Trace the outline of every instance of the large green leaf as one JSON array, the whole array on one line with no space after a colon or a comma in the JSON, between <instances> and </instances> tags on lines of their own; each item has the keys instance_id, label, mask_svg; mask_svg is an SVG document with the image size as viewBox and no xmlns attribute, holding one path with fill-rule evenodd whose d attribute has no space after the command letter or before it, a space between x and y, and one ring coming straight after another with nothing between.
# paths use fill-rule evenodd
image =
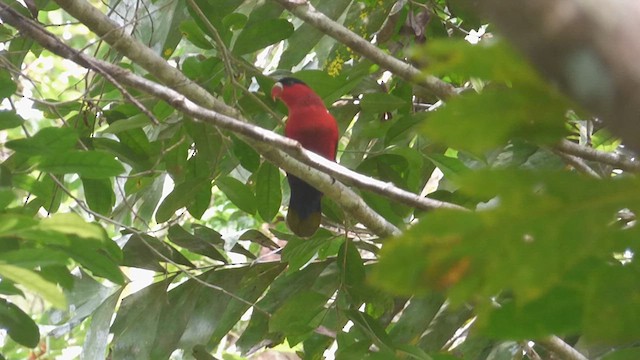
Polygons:
<instances>
[{"instance_id":1,"label":"large green leaf","mask_svg":"<svg viewBox=\"0 0 640 360\"><path fill-rule=\"evenodd\" d=\"M263 219L267 222L270 222L278 213L282 201L281 182L280 170L273 165L267 162L263 162L263 163L258 171L256 179L256 199L258 212Z\"/></svg>"},{"instance_id":2,"label":"large green leaf","mask_svg":"<svg viewBox=\"0 0 640 360\"><path fill-rule=\"evenodd\" d=\"M152 351L157 328L166 324L160 324L159 320L163 311L167 304L167 296L166 289L173 279L173 277L169 277L161 281L155 283L123 299L120 308L111 328L114 335L113 357L119 359L149 359Z\"/></svg>"},{"instance_id":3,"label":"large green leaf","mask_svg":"<svg viewBox=\"0 0 640 360\"><path fill-rule=\"evenodd\" d=\"M8 141L5 146L15 151L29 155L48 155L52 157L57 155L60 156L74 149L78 140L78 136L74 129L67 127L47 127L42 129L32 136L28 138L13 140Z\"/></svg>"},{"instance_id":4,"label":"large green leaf","mask_svg":"<svg viewBox=\"0 0 640 360\"><path fill-rule=\"evenodd\" d=\"M325 309L324 306L328 299L325 295L319 293L314 291L302 291L289 298L272 316L269 322L269 330L282 332L286 335L291 336L301 335L311 332L319 323L317 316Z\"/></svg>"},{"instance_id":5,"label":"large green leaf","mask_svg":"<svg viewBox=\"0 0 640 360\"><path fill-rule=\"evenodd\" d=\"M31 317L14 304L8 302L8 301L0 297L0 328L4 329L11 338L16 342L24 346L31 348L35 348L38 344L40 337L38 326L34 322Z\"/></svg>"},{"instance_id":6,"label":"large green leaf","mask_svg":"<svg viewBox=\"0 0 640 360\"><path fill-rule=\"evenodd\" d=\"M112 184L110 179L94 179L81 177L85 198L88 206L92 210L103 215L109 215L116 201Z\"/></svg>"},{"instance_id":7,"label":"large green leaf","mask_svg":"<svg viewBox=\"0 0 640 360\"><path fill-rule=\"evenodd\" d=\"M267 46L288 38L293 32L293 25L288 21L284 19L267 19L250 25L244 28L237 38L233 48L233 52L238 55L244 55L262 49Z\"/></svg>"},{"instance_id":8,"label":"large green leaf","mask_svg":"<svg viewBox=\"0 0 640 360\"><path fill-rule=\"evenodd\" d=\"M215 184L227 197L230 201L240 209L249 214L255 214L256 210L256 199L252 191L247 186L237 179L230 177L224 177L216 180Z\"/></svg>"},{"instance_id":9,"label":"large green leaf","mask_svg":"<svg viewBox=\"0 0 640 360\"><path fill-rule=\"evenodd\" d=\"M158 223L164 222L170 219L174 215L176 211L191 204L200 192L206 187L210 187L210 180L206 178L194 178L186 180L185 182L176 185L172 192L161 202L156 212L155 218Z\"/></svg>"},{"instance_id":10,"label":"large green leaf","mask_svg":"<svg viewBox=\"0 0 640 360\"><path fill-rule=\"evenodd\" d=\"M178 225L174 225L169 228L168 235L169 238L173 243L197 253L204 255L214 260L217 260L226 263L227 261L223 254L210 242L205 240L203 237L193 235Z\"/></svg>"},{"instance_id":11,"label":"large green leaf","mask_svg":"<svg viewBox=\"0 0 640 360\"><path fill-rule=\"evenodd\" d=\"M71 151L63 152L53 155L44 156L40 157L37 166L40 170L51 173L58 174L64 174L75 173L85 178L92 179L98 179L111 177L119 175L124 172L124 168L122 164L111 155L105 152L88 150L90 151Z\"/></svg>"},{"instance_id":12,"label":"large green leaf","mask_svg":"<svg viewBox=\"0 0 640 360\"><path fill-rule=\"evenodd\" d=\"M55 285L47 281L39 274L33 271L5 263L0 263L0 277L17 283L32 291L39 296L48 301L54 306L63 309L66 305L66 301L63 292Z\"/></svg>"}]
</instances>

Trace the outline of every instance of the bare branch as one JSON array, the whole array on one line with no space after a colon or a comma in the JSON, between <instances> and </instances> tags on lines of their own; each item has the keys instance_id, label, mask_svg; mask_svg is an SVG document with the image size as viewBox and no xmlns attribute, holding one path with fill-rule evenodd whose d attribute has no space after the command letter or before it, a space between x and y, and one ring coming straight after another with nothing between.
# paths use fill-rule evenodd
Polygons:
<instances>
[{"instance_id":1,"label":"bare branch","mask_svg":"<svg viewBox=\"0 0 640 360\"><path fill-rule=\"evenodd\" d=\"M356 52L372 61L387 70L395 74L406 81L420 85L431 93L443 99L456 95L456 92L453 86L433 76L423 74L419 69L384 52L374 45L348 29L341 24L336 22L315 9L308 1L273 0L301 19L342 43L348 46Z\"/></svg>"},{"instance_id":2,"label":"bare branch","mask_svg":"<svg viewBox=\"0 0 640 360\"><path fill-rule=\"evenodd\" d=\"M582 159L573 155L568 154L557 149L553 149L552 151L575 169L590 176L594 178L601 178L599 174L594 170Z\"/></svg>"},{"instance_id":3,"label":"bare branch","mask_svg":"<svg viewBox=\"0 0 640 360\"><path fill-rule=\"evenodd\" d=\"M561 339L556 336L552 336L535 342L537 342L548 350L558 355L565 360L587 360L589 359Z\"/></svg>"},{"instance_id":4,"label":"bare branch","mask_svg":"<svg viewBox=\"0 0 640 360\"><path fill-rule=\"evenodd\" d=\"M562 152L588 160L603 163L625 171L634 172L640 172L640 162L628 158L618 154L599 151L588 147L582 146L567 140L564 140L555 146L556 149Z\"/></svg>"}]
</instances>

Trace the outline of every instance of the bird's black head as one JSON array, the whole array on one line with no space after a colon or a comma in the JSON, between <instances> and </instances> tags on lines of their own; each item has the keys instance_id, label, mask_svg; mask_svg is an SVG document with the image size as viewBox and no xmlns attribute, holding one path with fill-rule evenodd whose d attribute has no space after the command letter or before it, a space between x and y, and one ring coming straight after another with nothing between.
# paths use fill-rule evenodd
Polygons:
<instances>
[{"instance_id":1,"label":"bird's black head","mask_svg":"<svg viewBox=\"0 0 640 360\"><path fill-rule=\"evenodd\" d=\"M306 85L304 82L298 79L291 77L284 77L278 80L278 82L282 84L284 86L290 86L295 84L299 84Z\"/></svg>"}]
</instances>

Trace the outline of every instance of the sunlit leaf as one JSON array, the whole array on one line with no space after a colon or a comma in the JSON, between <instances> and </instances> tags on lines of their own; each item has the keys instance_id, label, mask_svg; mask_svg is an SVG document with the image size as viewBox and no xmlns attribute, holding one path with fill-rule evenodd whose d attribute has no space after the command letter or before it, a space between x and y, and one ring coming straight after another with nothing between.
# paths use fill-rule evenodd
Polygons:
<instances>
[{"instance_id":1,"label":"sunlit leaf","mask_svg":"<svg viewBox=\"0 0 640 360\"><path fill-rule=\"evenodd\" d=\"M9 264L3 263L0 266L0 277L8 279L19 284L27 289L31 290L36 294L49 302L54 306L61 309L65 308L66 301L63 292L55 285L45 280L36 272Z\"/></svg>"}]
</instances>

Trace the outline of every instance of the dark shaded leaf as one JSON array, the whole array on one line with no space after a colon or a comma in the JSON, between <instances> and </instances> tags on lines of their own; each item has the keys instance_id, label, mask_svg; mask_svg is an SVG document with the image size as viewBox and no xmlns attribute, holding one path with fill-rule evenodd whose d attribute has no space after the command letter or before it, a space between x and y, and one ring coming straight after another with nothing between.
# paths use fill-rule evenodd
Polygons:
<instances>
[{"instance_id":1,"label":"dark shaded leaf","mask_svg":"<svg viewBox=\"0 0 640 360\"><path fill-rule=\"evenodd\" d=\"M187 180L184 182L176 185L172 192L161 202L156 212L155 218L158 223L167 221L174 215L176 211L191 204L201 191L206 187L210 187L210 180L207 178L193 178Z\"/></svg>"},{"instance_id":2,"label":"dark shaded leaf","mask_svg":"<svg viewBox=\"0 0 640 360\"><path fill-rule=\"evenodd\" d=\"M169 228L168 235L169 238L173 243L197 253L204 255L214 260L217 260L226 263L227 261L223 254L210 242L199 236L192 235L179 225L174 225Z\"/></svg>"},{"instance_id":3,"label":"dark shaded leaf","mask_svg":"<svg viewBox=\"0 0 640 360\"><path fill-rule=\"evenodd\" d=\"M123 249L123 258L122 265L126 266L143 268L159 272L166 270L160 264L160 262L167 262L168 259L182 265L192 267L196 267L176 249L164 242L156 238L143 234L132 234Z\"/></svg>"},{"instance_id":4,"label":"dark shaded leaf","mask_svg":"<svg viewBox=\"0 0 640 360\"><path fill-rule=\"evenodd\" d=\"M310 332L319 324L319 320L314 321L314 318L324 310L324 306L328 299L325 295L312 291L302 291L294 295L278 308L269 321L269 331L278 331L283 333L288 336L299 336Z\"/></svg>"},{"instance_id":5,"label":"dark shaded leaf","mask_svg":"<svg viewBox=\"0 0 640 360\"><path fill-rule=\"evenodd\" d=\"M111 331L114 335L112 353L113 357L119 359L145 359L149 358L153 348L156 331L159 325L166 326L159 323L161 315L167 304L167 295L166 290L174 277L172 276L148 286L141 290L123 299L116 317L111 327Z\"/></svg>"},{"instance_id":6,"label":"dark shaded leaf","mask_svg":"<svg viewBox=\"0 0 640 360\"><path fill-rule=\"evenodd\" d=\"M22 311L20 308L4 299L0 297L0 328L5 329L12 340L26 347L33 348L37 346L39 342L40 336L38 327L28 314Z\"/></svg>"},{"instance_id":7,"label":"dark shaded leaf","mask_svg":"<svg viewBox=\"0 0 640 360\"><path fill-rule=\"evenodd\" d=\"M289 37L293 32L293 25L288 21L284 19L267 19L247 26L241 32L236 40L233 51L236 55L244 55L264 48L269 45L276 43Z\"/></svg>"},{"instance_id":8,"label":"dark shaded leaf","mask_svg":"<svg viewBox=\"0 0 640 360\"><path fill-rule=\"evenodd\" d=\"M255 214L256 210L256 199L252 192L247 186L237 179L230 177L224 177L216 180L215 185L226 195L229 200L241 210L249 214Z\"/></svg>"}]
</instances>

